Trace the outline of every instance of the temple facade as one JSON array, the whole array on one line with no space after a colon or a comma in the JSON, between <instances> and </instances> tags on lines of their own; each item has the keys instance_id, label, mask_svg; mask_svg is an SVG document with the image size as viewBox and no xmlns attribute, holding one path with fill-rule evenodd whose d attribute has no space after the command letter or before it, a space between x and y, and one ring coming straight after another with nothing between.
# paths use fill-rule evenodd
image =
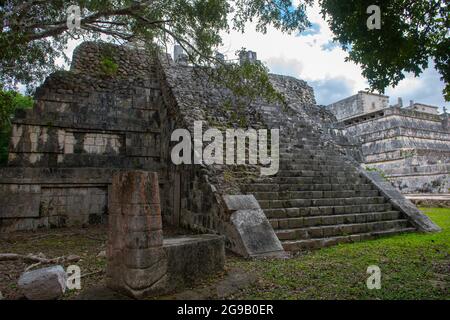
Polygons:
<instances>
[{"instance_id":1,"label":"temple facade","mask_svg":"<svg viewBox=\"0 0 450 320\"><path fill-rule=\"evenodd\" d=\"M357 94L329 105L325 108L335 115L337 124L342 131L343 135L357 139L362 153L362 161L368 170L379 170L381 174L390 180L402 193L411 194L431 193L436 194L448 194L450 186L450 131L448 115L445 111L440 114L437 107L411 101L408 106L403 106L401 98L396 105L389 105L389 97L361 91Z\"/></svg>"}]
</instances>

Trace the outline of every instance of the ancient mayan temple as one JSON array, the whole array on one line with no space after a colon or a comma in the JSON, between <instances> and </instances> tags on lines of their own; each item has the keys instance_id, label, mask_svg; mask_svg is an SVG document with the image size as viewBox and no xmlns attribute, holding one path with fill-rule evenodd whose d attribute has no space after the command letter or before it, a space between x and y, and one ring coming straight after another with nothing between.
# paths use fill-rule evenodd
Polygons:
<instances>
[{"instance_id":1,"label":"ancient mayan temple","mask_svg":"<svg viewBox=\"0 0 450 320\"><path fill-rule=\"evenodd\" d=\"M18 113L14 119L8 166L0 170L0 227L4 231L103 223L108 213L112 173L133 169L156 171L159 177L163 226L172 224L204 233L219 233L225 235L227 248L245 256L267 255L363 240L403 232L440 230L433 223L376 172L366 171L358 164L359 149L333 126L336 120L332 113L316 105L313 90L303 81L291 77L271 75L272 84L285 98L287 105L255 101L244 111L247 122L251 128L280 128L280 171L274 176L260 176L258 166L196 165L174 165L171 160L171 133L178 128L192 129L194 121L203 121L203 128L232 126L236 123L232 110L223 107L232 98L231 93L186 65L174 63L169 57L153 55L131 47L91 42L85 42L75 49L70 71L53 73L36 92L34 109ZM107 58L118 66L110 73L102 63Z\"/></svg>"},{"instance_id":2,"label":"ancient mayan temple","mask_svg":"<svg viewBox=\"0 0 450 320\"><path fill-rule=\"evenodd\" d=\"M389 106L389 97L382 95L364 92L360 92L355 95L332 104L326 107L336 116L338 126L344 135L357 139L363 156L362 161L367 168L379 170L387 178L404 194L449 194L450 186L450 127L447 113L439 114L437 107L411 102L408 106L403 107L401 98L396 105Z\"/></svg>"}]
</instances>

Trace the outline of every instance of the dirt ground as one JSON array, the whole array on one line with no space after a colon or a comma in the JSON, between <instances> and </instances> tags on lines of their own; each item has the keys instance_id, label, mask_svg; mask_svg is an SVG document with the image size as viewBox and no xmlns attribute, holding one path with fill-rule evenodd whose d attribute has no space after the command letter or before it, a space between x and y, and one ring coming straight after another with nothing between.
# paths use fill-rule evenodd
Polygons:
<instances>
[{"instance_id":1,"label":"dirt ground","mask_svg":"<svg viewBox=\"0 0 450 320\"><path fill-rule=\"evenodd\" d=\"M67 291L61 299L119 299L127 297L115 295L105 289L105 277L106 259L105 254L107 238L107 226L91 226L86 228L67 228L44 230L29 232L18 232L0 235L0 253L14 253L24 255L39 255L48 259L72 256L76 261L59 263L66 268L70 265L75 264L81 268L81 280L82 290L75 290ZM241 287L249 285L251 281L251 277L231 267L226 266L224 272L201 279L192 287L188 287L176 293L155 298L170 299L205 299L224 298L231 295ZM17 283L20 276L28 267L32 266L34 262L25 262L20 259L11 261L0 261L0 291L4 299L15 300L24 298L17 287ZM187 233L186 230L164 228L165 237L169 237ZM41 264L31 269L40 268L52 265ZM228 257L233 259L233 255Z\"/></svg>"},{"instance_id":2,"label":"dirt ground","mask_svg":"<svg viewBox=\"0 0 450 320\"><path fill-rule=\"evenodd\" d=\"M106 249L107 231L105 226L97 226L86 228L69 228L45 230L40 230L32 232L19 232L8 234L4 234L0 236L0 253L14 253L26 255L30 254L35 255L42 255L48 258L66 257L72 255L80 257L78 261L64 262L61 264L66 268L72 264L78 265L81 269L83 287L89 287L95 285L104 281L104 274L106 263L106 257L100 253ZM20 299L22 296L17 287L17 282L20 276L33 262L25 263L22 259L11 261L0 261L0 291L5 299ZM64 298L69 299L77 295L79 291L68 291ZM40 265L36 268L44 267L47 265Z\"/></svg>"},{"instance_id":3,"label":"dirt ground","mask_svg":"<svg viewBox=\"0 0 450 320\"><path fill-rule=\"evenodd\" d=\"M337 299L379 299L383 300L402 299L450 299L450 209L436 208L420 208L443 229L439 233L411 233L373 240L344 244L310 252L303 252L290 259L246 259L227 253L224 271L207 277L200 277L192 287L187 287L175 293L150 299ZM105 276L106 260L105 255L98 255L106 249L107 233L106 226L45 230L7 234L0 234L0 253L9 253L41 255L51 258L73 255L78 256L79 261L62 263L66 269L69 264L76 264L81 268L82 282L82 290L69 290L61 299L120 299L125 298L105 289ZM5 299L19 299L23 298L17 287L18 278L33 262L25 263L21 260L0 261L0 291ZM366 285L368 265L377 265L383 270L381 290L368 290ZM182 230L164 228L164 235L168 237L187 232Z\"/></svg>"}]
</instances>

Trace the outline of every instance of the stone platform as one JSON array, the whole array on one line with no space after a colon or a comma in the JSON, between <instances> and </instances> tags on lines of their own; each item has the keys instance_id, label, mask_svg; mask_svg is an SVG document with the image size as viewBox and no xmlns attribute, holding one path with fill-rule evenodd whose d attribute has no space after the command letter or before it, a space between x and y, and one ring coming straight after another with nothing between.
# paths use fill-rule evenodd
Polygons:
<instances>
[{"instance_id":1,"label":"stone platform","mask_svg":"<svg viewBox=\"0 0 450 320\"><path fill-rule=\"evenodd\" d=\"M408 194L404 196L413 203L418 206L442 207L450 208L450 194Z\"/></svg>"},{"instance_id":2,"label":"stone platform","mask_svg":"<svg viewBox=\"0 0 450 320\"><path fill-rule=\"evenodd\" d=\"M184 287L195 282L199 277L203 277L223 270L225 261L224 237L219 235L205 234L197 235L180 236L172 238L166 238L163 242L163 248L167 256L167 271L168 275L167 282L167 292Z\"/></svg>"}]
</instances>

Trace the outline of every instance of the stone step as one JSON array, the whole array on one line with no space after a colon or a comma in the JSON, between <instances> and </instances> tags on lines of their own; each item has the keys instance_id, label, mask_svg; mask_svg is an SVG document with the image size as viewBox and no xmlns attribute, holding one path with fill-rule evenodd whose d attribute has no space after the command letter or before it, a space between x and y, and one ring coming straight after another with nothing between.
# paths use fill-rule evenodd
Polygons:
<instances>
[{"instance_id":1,"label":"stone step","mask_svg":"<svg viewBox=\"0 0 450 320\"><path fill-rule=\"evenodd\" d=\"M408 228L408 221L405 219L398 219L396 220L392 220L371 222L361 223L345 224L325 226L318 226L305 228L285 229L274 230L280 240L280 241L289 240L300 240L322 238L358 234L386 230Z\"/></svg>"},{"instance_id":2,"label":"stone step","mask_svg":"<svg viewBox=\"0 0 450 320\"><path fill-rule=\"evenodd\" d=\"M315 147L316 149L318 145L321 145L326 146L326 145L320 136L313 135L303 136L302 140L298 139L287 139L283 137L280 138L279 143L280 148L287 148L285 149L294 148L309 148L313 149Z\"/></svg>"},{"instance_id":3,"label":"stone step","mask_svg":"<svg viewBox=\"0 0 450 320\"><path fill-rule=\"evenodd\" d=\"M376 190L349 190L345 191L284 191L256 192L248 193L254 195L257 200L280 200L295 199L299 199L332 198L339 198L362 197L375 197L379 196L379 192Z\"/></svg>"},{"instance_id":4,"label":"stone step","mask_svg":"<svg viewBox=\"0 0 450 320\"><path fill-rule=\"evenodd\" d=\"M292 251L309 250L332 246L342 243L351 243L359 241L376 239L382 237L387 236L391 236L396 235L402 233L413 232L417 229L410 227L400 228L389 230L385 230L356 234L340 236L313 239L303 240L286 241L282 241L283 248L287 251Z\"/></svg>"},{"instance_id":5,"label":"stone step","mask_svg":"<svg viewBox=\"0 0 450 320\"><path fill-rule=\"evenodd\" d=\"M313 163L306 164L306 163L302 164L293 162L281 162L280 165L280 170L288 169L289 170L301 170L324 171L334 172L345 171L355 171L354 167L344 163L342 163L339 165L321 165Z\"/></svg>"},{"instance_id":6,"label":"stone step","mask_svg":"<svg viewBox=\"0 0 450 320\"><path fill-rule=\"evenodd\" d=\"M315 216L291 218L271 219L269 220L274 229L290 229L310 227L318 226L335 225L361 223L389 220L397 220L402 218L402 214L397 211L386 211L384 212L377 212L353 214L335 215Z\"/></svg>"},{"instance_id":7,"label":"stone step","mask_svg":"<svg viewBox=\"0 0 450 320\"><path fill-rule=\"evenodd\" d=\"M287 158L282 158L281 155L279 160L280 164L280 168L286 164L291 164L312 165L327 165L338 166L347 165L342 159L340 160L333 160L326 158L320 159L308 157L309 158L304 158L300 157L292 158L291 157Z\"/></svg>"},{"instance_id":8,"label":"stone step","mask_svg":"<svg viewBox=\"0 0 450 320\"><path fill-rule=\"evenodd\" d=\"M325 142L321 139L315 139L313 138L301 141L290 142L279 141L279 150L289 150L289 152L300 152L304 150L310 152L318 151L321 152L333 153L338 155L337 150L331 145L327 142Z\"/></svg>"},{"instance_id":9,"label":"stone step","mask_svg":"<svg viewBox=\"0 0 450 320\"><path fill-rule=\"evenodd\" d=\"M243 184L244 183L257 183L262 184L266 183L281 184L339 184L343 185L352 184L366 184L367 180L363 177L357 176L333 177L335 176L327 177L282 177L274 176L272 177L265 177L243 178L236 178L237 181L241 180Z\"/></svg>"},{"instance_id":10,"label":"stone step","mask_svg":"<svg viewBox=\"0 0 450 320\"><path fill-rule=\"evenodd\" d=\"M321 134L319 134L315 132L310 131L311 129L304 128L304 130L281 130L280 138L280 142L282 143L289 144L289 143L294 144L303 143L313 139L320 140L322 140Z\"/></svg>"},{"instance_id":11,"label":"stone step","mask_svg":"<svg viewBox=\"0 0 450 320\"><path fill-rule=\"evenodd\" d=\"M337 177L349 177L353 178L356 177L360 177L359 173L355 170L348 170L330 171L324 170L320 171L308 170L291 170L281 169L275 176L282 177Z\"/></svg>"},{"instance_id":12,"label":"stone step","mask_svg":"<svg viewBox=\"0 0 450 320\"><path fill-rule=\"evenodd\" d=\"M357 205L335 206L304 207L280 208L276 208L264 209L265 216L270 219L275 218L298 217L312 216L335 215L376 212L392 211L392 205L389 203L382 204L371 204Z\"/></svg>"},{"instance_id":13,"label":"stone step","mask_svg":"<svg viewBox=\"0 0 450 320\"><path fill-rule=\"evenodd\" d=\"M350 197L348 198L330 198L308 199L308 198L280 200L260 200L258 201L262 209L275 208L288 208L309 207L332 206L358 205L373 204L381 204L385 203L385 197Z\"/></svg>"},{"instance_id":14,"label":"stone step","mask_svg":"<svg viewBox=\"0 0 450 320\"><path fill-rule=\"evenodd\" d=\"M319 151L323 153L332 154L336 155L336 156L340 155L333 149L328 149L327 145L318 140L314 141L311 140L307 142L309 143L286 144L281 143L279 144L279 148L280 152L291 153L299 153L303 151L310 152L308 153L313 153Z\"/></svg>"},{"instance_id":15,"label":"stone step","mask_svg":"<svg viewBox=\"0 0 450 320\"><path fill-rule=\"evenodd\" d=\"M338 184L287 184L265 183L255 183L253 184L249 184L241 185L241 190L248 193L257 192L265 192L300 191L352 191L356 190L365 191L370 191L375 189L371 184L344 184L346 185Z\"/></svg>"},{"instance_id":16,"label":"stone step","mask_svg":"<svg viewBox=\"0 0 450 320\"><path fill-rule=\"evenodd\" d=\"M310 160L320 160L335 161L342 162L342 156L338 155L334 155L327 152L315 150L316 151L306 152L292 152L294 153L279 152L279 155L281 160L289 159Z\"/></svg>"}]
</instances>

